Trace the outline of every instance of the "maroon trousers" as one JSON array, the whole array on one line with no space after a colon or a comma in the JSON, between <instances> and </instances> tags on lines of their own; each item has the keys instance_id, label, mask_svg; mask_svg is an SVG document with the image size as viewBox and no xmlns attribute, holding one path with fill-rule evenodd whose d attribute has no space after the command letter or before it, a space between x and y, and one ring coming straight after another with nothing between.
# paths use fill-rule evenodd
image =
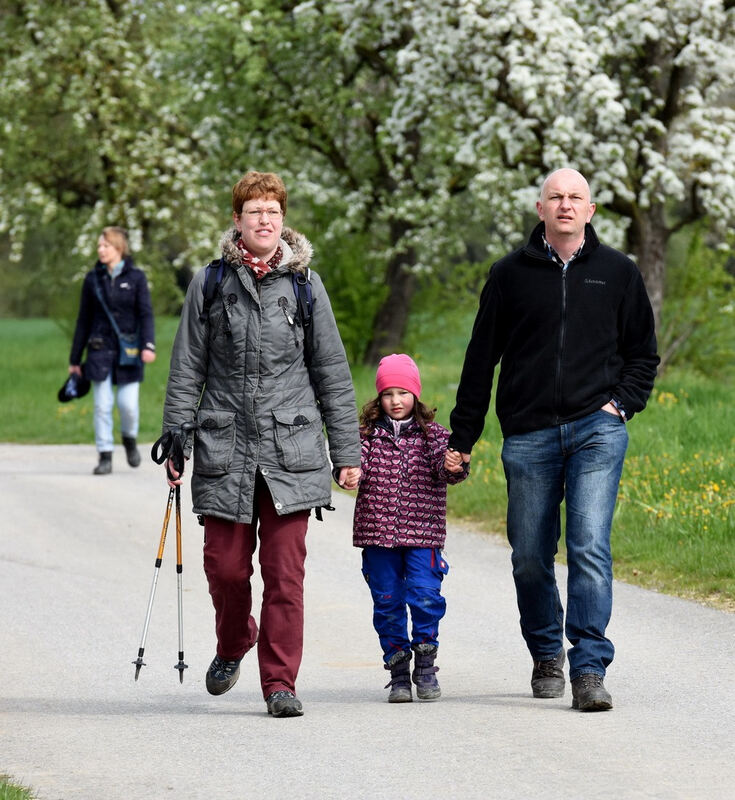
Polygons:
<instances>
[{"instance_id":1,"label":"maroon trousers","mask_svg":"<svg viewBox=\"0 0 735 800\"><path fill-rule=\"evenodd\" d=\"M254 517L251 524L237 523L214 517L205 517L204 568L215 610L217 654L225 660L238 660L256 644L263 695L266 699L272 692L285 689L295 693L295 683L303 652L303 587L306 552L305 540L309 515L309 510L278 516L264 480L259 476L256 484ZM259 553L263 591L259 630L252 613L252 560L258 539L260 540Z\"/></svg>"}]
</instances>

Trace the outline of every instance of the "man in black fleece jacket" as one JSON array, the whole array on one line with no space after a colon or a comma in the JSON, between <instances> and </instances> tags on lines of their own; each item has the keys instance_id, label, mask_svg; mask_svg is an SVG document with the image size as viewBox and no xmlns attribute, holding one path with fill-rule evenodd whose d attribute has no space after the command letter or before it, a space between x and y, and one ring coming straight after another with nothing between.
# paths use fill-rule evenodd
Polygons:
<instances>
[{"instance_id":1,"label":"man in black fleece jacket","mask_svg":"<svg viewBox=\"0 0 735 800\"><path fill-rule=\"evenodd\" d=\"M562 697L565 689L563 634L570 642L569 658L573 708L592 711L612 708L612 699L602 682L615 651L605 633L612 611L612 565L610 531L627 442L626 422L647 405L658 363L653 315L643 280L634 263L621 252L600 243L590 221L595 211L586 179L574 169L560 169L547 176L536 206L540 220L526 245L496 262L483 289L451 417L448 462L469 461L471 450L481 435L489 405L495 367L500 362L496 407L504 439L502 457L508 492L507 524L522 632L534 662L531 683L534 698ZM554 561L561 530L561 500L566 500L566 539L568 571L566 624L554 572Z\"/></svg>"}]
</instances>

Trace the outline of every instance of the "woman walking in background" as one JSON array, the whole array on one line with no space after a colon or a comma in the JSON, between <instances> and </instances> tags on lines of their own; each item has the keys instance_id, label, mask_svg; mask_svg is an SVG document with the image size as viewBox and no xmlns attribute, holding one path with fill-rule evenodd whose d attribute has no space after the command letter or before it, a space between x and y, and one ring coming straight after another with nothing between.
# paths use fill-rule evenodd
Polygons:
<instances>
[{"instance_id":1,"label":"woman walking in background","mask_svg":"<svg viewBox=\"0 0 735 800\"><path fill-rule=\"evenodd\" d=\"M146 275L134 266L130 253L127 234L123 228L111 226L103 229L97 243L98 261L94 268L85 276L70 356L69 374L82 375L82 356L86 347L85 376L92 382L94 401L94 432L99 461L93 472L98 476L112 472L113 437L113 411L116 387L122 437L128 464L136 468L141 461L136 441L139 427L139 386L144 374L144 364L155 361L154 319ZM139 357L134 364L121 366L119 340L115 328L124 334L138 332Z\"/></svg>"}]
</instances>

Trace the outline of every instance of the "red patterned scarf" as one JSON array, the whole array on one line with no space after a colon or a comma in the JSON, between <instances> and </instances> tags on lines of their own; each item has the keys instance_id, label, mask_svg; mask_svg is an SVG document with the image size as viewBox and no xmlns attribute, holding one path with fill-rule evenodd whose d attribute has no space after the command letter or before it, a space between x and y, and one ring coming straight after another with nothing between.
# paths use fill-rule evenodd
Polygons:
<instances>
[{"instance_id":1,"label":"red patterned scarf","mask_svg":"<svg viewBox=\"0 0 735 800\"><path fill-rule=\"evenodd\" d=\"M278 246L273 256L266 262L249 252L246 248L241 238L238 238L235 243L243 255L243 261L253 272L256 280L260 280L263 276L277 267L280 263L283 257L282 247Z\"/></svg>"}]
</instances>

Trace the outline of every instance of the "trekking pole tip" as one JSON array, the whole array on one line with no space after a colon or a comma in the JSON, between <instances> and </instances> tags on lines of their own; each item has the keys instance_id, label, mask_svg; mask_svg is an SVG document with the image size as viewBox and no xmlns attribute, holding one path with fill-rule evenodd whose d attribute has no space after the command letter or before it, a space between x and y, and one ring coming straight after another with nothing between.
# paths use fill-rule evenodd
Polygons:
<instances>
[{"instance_id":1,"label":"trekking pole tip","mask_svg":"<svg viewBox=\"0 0 735 800\"><path fill-rule=\"evenodd\" d=\"M188 665L183 662L183 660L181 660L173 667L179 671L179 677L180 683L183 683L184 670L188 668Z\"/></svg>"},{"instance_id":2,"label":"trekking pole tip","mask_svg":"<svg viewBox=\"0 0 735 800\"><path fill-rule=\"evenodd\" d=\"M136 667L135 674L135 681L139 680L138 679L141 667L145 665L145 663L140 656L138 659L132 662Z\"/></svg>"}]
</instances>

